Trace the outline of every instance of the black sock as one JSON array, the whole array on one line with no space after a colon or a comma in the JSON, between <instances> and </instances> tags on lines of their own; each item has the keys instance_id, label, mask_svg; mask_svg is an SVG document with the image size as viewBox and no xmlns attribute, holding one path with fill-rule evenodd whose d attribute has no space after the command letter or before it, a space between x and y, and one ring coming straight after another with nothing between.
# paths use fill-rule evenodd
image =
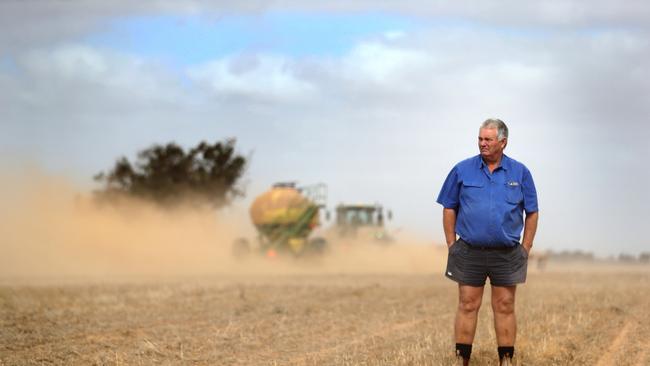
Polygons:
<instances>
[{"instance_id":1,"label":"black sock","mask_svg":"<svg viewBox=\"0 0 650 366\"><path fill-rule=\"evenodd\" d=\"M514 354L514 346L506 346L504 347L498 347L498 350L499 360L501 360L505 357L512 358Z\"/></svg>"},{"instance_id":2,"label":"black sock","mask_svg":"<svg viewBox=\"0 0 650 366\"><path fill-rule=\"evenodd\" d=\"M456 351L457 355L460 355L464 359L469 360L471 353L472 349L472 345L470 344L466 344L456 343Z\"/></svg>"}]
</instances>

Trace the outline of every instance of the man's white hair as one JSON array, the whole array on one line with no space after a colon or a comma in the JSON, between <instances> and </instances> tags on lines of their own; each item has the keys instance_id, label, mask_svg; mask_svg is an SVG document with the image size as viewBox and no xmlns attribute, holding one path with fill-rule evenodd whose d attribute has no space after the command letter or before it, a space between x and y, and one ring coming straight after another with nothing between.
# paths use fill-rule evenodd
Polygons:
<instances>
[{"instance_id":1,"label":"man's white hair","mask_svg":"<svg viewBox=\"0 0 650 366\"><path fill-rule=\"evenodd\" d=\"M494 118L491 118L484 121L481 125L480 129L488 128L489 129L497 129L497 137L498 141L508 138L508 128L502 120Z\"/></svg>"}]
</instances>

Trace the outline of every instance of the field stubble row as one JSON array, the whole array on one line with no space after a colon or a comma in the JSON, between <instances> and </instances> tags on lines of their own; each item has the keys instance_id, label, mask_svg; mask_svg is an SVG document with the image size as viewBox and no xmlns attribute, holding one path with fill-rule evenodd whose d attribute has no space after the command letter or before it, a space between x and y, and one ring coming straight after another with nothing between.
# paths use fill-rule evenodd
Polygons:
<instances>
[{"instance_id":1,"label":"field stubble row","mask_svg":"<svg viewBox=\"0 0 650 366\"><path fill-rule=\"evenodd\" d=\"M291 275L200 278L178 280L101 283L6 285L0 286L0 365L153 365L168 364L193 365L451 365L453 319L456 303L456 286L439 274L393 275L381 274L351 275ZM518 289L517 309L518 317L517 359L520 365L647 365L650 361L650 322L646 313L650 305L650 270L599 270L530 272L528 283ZM495 365L496 347L487 290L478 326L473 359L476 365Z\"/></svg>"}]
</instances>

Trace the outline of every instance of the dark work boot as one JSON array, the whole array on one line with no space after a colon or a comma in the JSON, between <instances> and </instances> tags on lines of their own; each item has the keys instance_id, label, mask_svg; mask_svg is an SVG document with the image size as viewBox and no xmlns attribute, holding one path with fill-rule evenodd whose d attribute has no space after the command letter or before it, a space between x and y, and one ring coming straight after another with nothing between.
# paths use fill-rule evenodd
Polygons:
<instances>
[{"instance_id":1,"label":"dark work boot","mask_svg":"<svg viewBox=\"0 0 650 366\"><path fill-rule=\"evenodd\" d=\"M514 354L514 346L510 346L508 347L498 347L498 353L500 362L499 365L502 366L511 366L513 365L512 358Z\"/></svg>"},{"instance_id":2,"label":"dark work boot","mask_svg":"<svg viewBox=\"0 0 650 366\"><path fill-rule=\"evenodd\" d=\"M470 357L471 356L472 346L471 344L466 344L456 343L456 358L455 365L460 366L468 366Z\"/></svg>"}]
</instances>

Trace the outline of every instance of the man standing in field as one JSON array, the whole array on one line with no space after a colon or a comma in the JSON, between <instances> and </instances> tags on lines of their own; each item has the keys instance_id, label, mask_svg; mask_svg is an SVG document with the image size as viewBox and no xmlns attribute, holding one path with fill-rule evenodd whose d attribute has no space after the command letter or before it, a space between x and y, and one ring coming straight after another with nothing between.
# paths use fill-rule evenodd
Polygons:
<instances>
[{"instance_id":1,"label":"man standing in field","mask_svg":"<svg viewBox=\"0 0 650 366\"><path fill-rule=\"evenodd\" d=\"M488 119L480 126L478 141L480 154L460 162L452 169L443 185L437 200L443 207L443 224L447 245L449 249L446 276L458 283L459 303L455 320L456 357L460 365L468 365L477 324L477 318L487 277L491 278L491 299L500 365L511 365L516 335L515 296L517 284L524 283L526 278L528 254L532 247L538 220L538 207L536 191L531 174L526 167L503 153L508 141L508 129L504 122L498 119ZM523 238L519 240L523 228Z\"/></svg>"}]
</instances>

